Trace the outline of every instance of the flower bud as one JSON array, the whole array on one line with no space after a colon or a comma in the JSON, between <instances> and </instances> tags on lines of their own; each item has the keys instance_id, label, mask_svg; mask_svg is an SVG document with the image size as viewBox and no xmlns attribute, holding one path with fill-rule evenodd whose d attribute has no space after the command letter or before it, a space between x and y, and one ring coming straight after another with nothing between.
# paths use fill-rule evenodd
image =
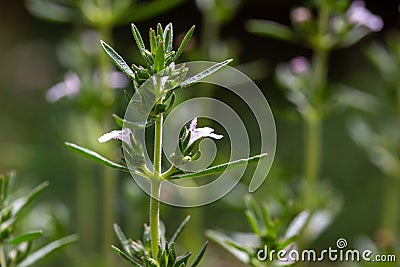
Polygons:
<instances>
[{"instance_id":1,"label":"flower bud","mask_svg":"<svg viewBox=\"0 0 400 267\"><path fill-rule=\"evenodd\" d=\"M295 24L303 24L311 20L312 16L311 12L308 8L304 7L298 7L292 11L290 17L291 17L291 21Z\"/></svg>"}]
</instances>

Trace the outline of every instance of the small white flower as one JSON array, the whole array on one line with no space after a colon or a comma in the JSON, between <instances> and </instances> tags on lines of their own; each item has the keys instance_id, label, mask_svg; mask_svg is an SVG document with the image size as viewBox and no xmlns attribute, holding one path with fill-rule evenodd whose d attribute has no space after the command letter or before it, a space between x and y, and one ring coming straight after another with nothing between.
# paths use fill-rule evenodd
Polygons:
<instances>
[{"instance_id":1,"label":"small white flower","mask_svg":"<svg viewBox=\"0 0 400 267\"><path fill-rule=\"evenodd\" d=\"M372 31L376 32L380 31L383 27L383 22L382 18L371 13L365 6L365 2L361 0L357 0L352 3L347 12L347 16L350 22L358 26L362 25L368 28Z\"/></svg>"},{"instance_id":2,"label":"small white flower","mask_svg":"<svg viewBox=\"0 0 400 267\"><path fill-rule=\"evenodd\" d=\"M106 133L100 137L98 139L99 142L102 143L108 142L109 140L114 139L120 140L129 145L131 145L131 143L130 139L132 135L132 131L128 128L124 128L121 130L114 130L108 133Z\"/></svg>"},{"instance_id":3,"label":"small white flower","mask_svg":"<svg viewBox=\"0 0 400 267\"><path fill-rule=\"evenodd\" d=\"M64 76L64 81L57 84L52 87L48 90L46 94L46 98L50 103L54 103L64 97L72 97L78 94L81 88L81 83L79 78L77 74L73 72L67 72Z\"/></svg>"},{"instance_id":4,"label":"small white flower","mask_svg":"<svg viewBox=\"0 0 400 267\"><path fill-rule=\"evenodd\" d=\"M189 128L189 130L191 134L189 142L189 146L199 139L206 137L214 138L215 139L219 139L223 138L223 135L219 135L214 133L214 129L210 128L211 127L196 128L197 126L197 118L194 118L191 122Z\"/></svg>"}]
</instances>

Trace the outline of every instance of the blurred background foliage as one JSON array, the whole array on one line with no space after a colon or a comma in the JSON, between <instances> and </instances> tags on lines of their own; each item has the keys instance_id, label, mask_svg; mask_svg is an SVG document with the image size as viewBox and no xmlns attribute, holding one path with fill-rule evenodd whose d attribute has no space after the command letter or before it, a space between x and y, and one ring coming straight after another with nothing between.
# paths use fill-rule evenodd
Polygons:
<instances>
[{"instance_id":1,"label":"blurred background foliage","mask_svg":"<svg viewBox=\"0 0 400 267\"><path fill-rule=\"evenodd\" d=\"M31 221L55 212L63 231L81 235L81 241L72 250L75 256L54 265L54 261L37 266L101 266L122 265L110 248L113 237L113 230L109 223L118 222L131 237L138 237L147 218L146 196L136 185L129 175L117 172L107 175L114 183L104 177L103 168L88 160L75 156L63 146L64 141L73 140L105 152L115 148L111 145L105 148L97 145L97 138L112 126L112 112L122 116L126 104L122 88L130 88L120 78L118 84L107 83L113 66L103 61L98 40L106 39L130 62L140 62L140 56L127 35L130 22L134 22L143 33L159 21L164 25L173 21L176 36L181 37L191 25L196 25L196 30L182 60L222 60L234 57L233 66L242 70L254 79L268 99L276 120L278 139L276 159L268 178L261 188L254 194L258 202L265 201L270 208L277 211L299 198L303 168L303 128L300 116L275 81L274 70L279 63L288 61L297 56L311 56L311 51L300 46L261 37L249 33L245 26L248 19L266 19L289 25L291 10L302 2L285 0L162 1L115 1L116 16L102 14L88 11L91 1L56 1L66 8L40 14L40 1L2 1L0 12L0 56L1 60L0 83L0 174L16 168L19 174L16 184L32 187L40 181L48 180L52 186L42 198L42 206L36 206ZM313 242L311 247L323 249L334 244L339 237L344 237L351 242L367 235L378 244L386 240L380 232L386 170L373 159L369 161L367 145L373 141L361 142L351 125L376 125L376 134L385 134L381 127L400 119L385 103L391 100L382 96L380 105L364 106L364 110L344 108L328 117L324 124L321 180L328 185L323 194L333 191L332 198L342 208L333 222L320 237ZM380 46L370 47L371 41L379 45L387 41L399 44L400 19L398 1L393 0L379 1L366 1L368 9L383 18L385 25L381 32L372 34L353 47L333 51L330 58L329 80L339 84L345 84L380 98L383 91L399 84L397 80L390 80L374 59ZM208 228L241 231L250 231L242 211L245 206L243 197L246 192L246 185L240 185L223 199L204 207L188 209L165 207L162 216L166 225L178 225L188 212L192 217L181 245L197 252L205 239L204 230ZM243 266L217 245L210 243L203 266ZM47 92L53 86L72 77L72 86L74 75L78 75L80 92L58 99ZM190 91L180 99L204 94L222 98L215 89L205 87L204 92ZM398 63L398 49L387 56ZM399 131L390 132L388 140L399 138ZM114 1L95 1L98 6L108 5ZM393 187L397 196L400 192L398 185Z\"/></svg>"}]
</instances>

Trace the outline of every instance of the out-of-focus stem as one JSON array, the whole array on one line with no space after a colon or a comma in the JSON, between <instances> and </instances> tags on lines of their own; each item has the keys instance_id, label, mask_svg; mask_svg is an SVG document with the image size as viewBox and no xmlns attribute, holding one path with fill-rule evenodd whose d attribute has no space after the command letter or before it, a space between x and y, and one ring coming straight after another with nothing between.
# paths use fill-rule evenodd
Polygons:
<instances>
[{"instance_id":1,"label":"out-of-focus stem","mask_svg":"<svg viewBox=\"0 0 400 267\"><path fill-rule=\"evenodd\" d=\"M399 196L400 188L400 182L399 175L393 176L386 177L386 182L384 194L384 201L382 221L382 228L387 231L389 231L390 236L393 238L398 236L399 220L399 206L400 200Z\"/></svg>"},{"instance_id":2,"label":"out-of-focus stem","mask_svg":"<svg viewBox=\"0 0 400 267\"><path fill-rule=\"evenodd\" d=\"M5 256L3 244L0 244L0 262L1 266L7 267L7 262Z\"/></svg>"},{"instance_id":3,"label":"out-of-focus stem","mask_svg":"<svg viewBox=\"0 0 400 267\"><path fill-rule=\"evenodd\" d=\"M112 230L115 219L115 205L117 196L116 192L118 183L116 171L108 167L104 167L103 172L103 208L102 206L103 214L103 227L102 232L103 236L102 245L103 243L104 266L109 266L113 265L110 251L110 244L112 244L114 239ZM109 73L111 72L112 68L111 62L107 57L105 53L100 53L99 57L100 69L100 79L101 83L100 88L101 96L101 100L104 107L110 106L114 100L114 96L108 82ZM113 43L112 32L112 25L105 23L98 23L97 28L102 39L111 44ZM101 6L104 12L110 12L111 4L109 0L98 0L98 5ZM104 129L111 129L111 124L109 118L102 114L101 113L101 118ZM115 150L113 146L107 154L113 154Z\"/></svg>"},{"instance_id":4,"label":"out-of-focus stem","mask_svg":"<svg viewBox=\"0 0 400 267\"><path fill-rule=\"evenodd\" d=\"M329 18L330 10L323 6L320 11L318 24L319 28L319 32L318 41L315 45L313 59L313 83L311 88L312 92L312 109L305 114L305 160L304 165L305 185L303 193L303 202L304 208L313 210L314 206L314 197L320 171L321 163L322 141L322 119L323 107L322 98L327 85L329 49L327 45L327 36L329 28Z\"/></svg>"},{"instance_id":5,"label":"out-of-focus stem","mask_svg":"<svg viewBox=\"0 0 400 267\"><path fill-rule=\"evenodd\" d=\"M159 114L155 122L155 127L154 150L154 173L152 179L151 186L150 209L150 225L151 239L152 257L156 260L158 255L159 237L159 211L160 207L159 196L160 189L161 175L162 143L162 133L163 115Z\"/></svg>"},{"instance_id":6,"label":"out-of-focus stem","mask_svg":"<svg viewBox=\"0 0 400 267\"><path fill-rule=\"evenodd\" d=\"M386 177L386 183L384 191L383 213L382 218L382 229L390 231L391 237L395 237L399 235L400 212L400 175L400 167L398 167L396 171L392 174ZM397 132L400 132L400 84L397 88L396 118L397 122ZM396 140L398 141L397 145L398 155L400 155L400 140Z\"/></svg>"},{"instance_id":7,"label":"out-of-focus stem","mask_svg":"<svg viewBox=\"0 0 400 267\"><path fill-rule=\"evenodd\" d=\"M305 186L303 194L304 208L309 209L314 209L314 198L316 186L318 180L320 169L321 161L322 133L322 124L320 119L315 117L311 117L306 119L305 124L305 168Z\"/></svg>"}]
</instances>

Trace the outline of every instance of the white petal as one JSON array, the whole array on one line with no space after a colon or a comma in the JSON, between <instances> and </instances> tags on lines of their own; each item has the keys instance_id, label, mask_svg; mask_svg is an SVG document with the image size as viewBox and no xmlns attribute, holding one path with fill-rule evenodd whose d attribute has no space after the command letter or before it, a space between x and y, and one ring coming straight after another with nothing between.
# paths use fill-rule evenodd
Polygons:
<instances>
[{"instance_id":1,"label":"white petal","mask_svg":"<svg viewBox=\"0 0 400 267\"><path fill-rule=\"evenodd\" d=\"M116 130L112 131L103 135L100 137L98 139L99 142L102 143L106 142L112 139L115 139L122 140L122 134L123 136L122 130Z\"/></svg>"},{"instance_id":2,"label":"white petal","mask_svg":"<svg viewBox=\"0 0 400 267\"><path fill-rule=\"evenodd\" d=\"M98 138L99 143L103 143L108 141L112 139L115 139L120 140L130 145L131 144L130 139L130 138L132 134L131 130L129 128L125 128L122 130L114 130L110 132L105 134Z\"/></svg>"},{"instance_id":3,"label":"white petal","mask_svg":"<svg viewBox=\"0 0 400 267\"><path fill-rule=\"evenodd\" d=\"M223 135L220 135L212 133L209 135L207 136L215 139L222 139L223 137Z\"/></svg>"},{"instance_id":4,"label":"white petal","mask_svg":"<svg viewBox=\"0 0 400 267\"><path fill-rule=\"evenodd\" d=\"M191 122L189 127L189 131L191 131L191 132L195 130L197 126L197 118L194 118Z\"/></svg>"},{"instance_id":5,"label":"white petal","mask_svg":"<svg viewBox=\"0 0 400 267\"><path fill-rule=\"evenodd\" d=\"M195 133L201 136L207 136L215 131L213 130L215 129L213 129L209 127L204 127L202 128L198 128L194 130Z\"/></svg>"},{"instance_id":6,"label":"white petal","mask_svg":"<svg viewBox=\"0 0 400 267\"><path fill-rule=\"evenodd\" d=\"M214 133L214 129L209 127L202 127L204 128L200 128L193 130L195 131L191 131L191 135L189 143L189 145L201 138L208 137L216 139L220 139L223 138L223 135L219 135Z\"/></svg>"}]
</instances>

